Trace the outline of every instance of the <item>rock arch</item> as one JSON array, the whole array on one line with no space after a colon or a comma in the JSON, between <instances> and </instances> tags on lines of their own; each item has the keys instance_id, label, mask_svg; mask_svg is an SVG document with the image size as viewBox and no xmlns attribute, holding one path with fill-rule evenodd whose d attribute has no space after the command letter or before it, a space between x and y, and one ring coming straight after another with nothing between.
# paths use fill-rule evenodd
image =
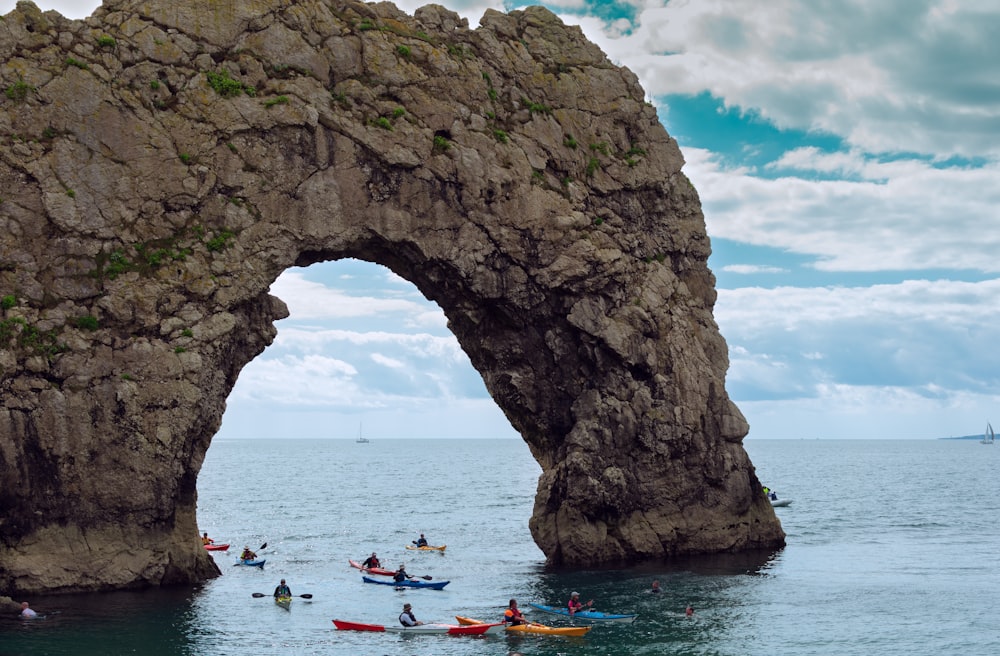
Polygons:
<instances>
[{"instance_id":1,"label":"rock arch","mask_svg":"<svg viewBox=\"0 0 1000 656\"><path fill-rule=\"evenodd\" d=\"M196 581L218 573L196 540L196 477L237 375L275 336L274 322L288 312L268 287L289 266L353 257L386 265L439 304L487 387L543 468L530 529L551 564L575 566L782 545L784 536L741 444L748 425L725 393L726 347L713 319L714 279L706 265L710 249L696 192L681 171L683 159L630 71L612 65L597 47L545 9L486 13L479 28L433 4L409 16L390 5L338 0L248 0L205 3L192 0L108 0L87 21L70 21L22 1L0 24L0 135L0 508L0 587L23 591L95 590Z\"/></svg>"}]
</instances>

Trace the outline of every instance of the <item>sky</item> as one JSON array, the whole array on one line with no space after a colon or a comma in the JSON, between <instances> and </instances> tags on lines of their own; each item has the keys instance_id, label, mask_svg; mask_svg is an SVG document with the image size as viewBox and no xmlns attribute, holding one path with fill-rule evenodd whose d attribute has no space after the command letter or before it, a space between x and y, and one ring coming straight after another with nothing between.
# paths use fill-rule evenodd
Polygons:
<instances>
[{"instance_id":1,"label":"sky","mask_svg":"<svg viewBox=\"0 0 1000 656\"><path fill-rule=\"evenodd\" d=\"M727 391L751 424L748 439L934 438L982 434L987 421L1000 421L1000 31L1000 4L992 0L770 0L764 4L739 0L562 0L540 3L436 0L476 24L487 8L505 11L542 3L597 43L615 64L631 68L685 156L685 172L699 192L713 251L709 264L717 279L716 319L730 351ZM292 317L279 322L276 342L244 369L229 399L219 437L397 438L402 437L517 437L446 325L443 313L407 282L377 264L343 260L286 271L270 290L288 304ZM100 3L92 0L37 1L38 6L82 19ZM409 13L427 2L395 3ZM0 15L14 8L14 0L0 0Z\"/></svg>"}]
</instances>

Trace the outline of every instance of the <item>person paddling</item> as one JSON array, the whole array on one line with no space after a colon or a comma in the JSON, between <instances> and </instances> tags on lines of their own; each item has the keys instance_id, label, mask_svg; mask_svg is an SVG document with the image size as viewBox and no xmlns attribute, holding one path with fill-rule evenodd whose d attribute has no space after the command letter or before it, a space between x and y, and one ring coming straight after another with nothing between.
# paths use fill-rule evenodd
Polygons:
<instances>
[{"instance_id":1,"label":"person paddling","mask_svg":"<svg viewBox=\"0 0 1000 656\"><path fill-rule=\"evenodd\" d=\"M399 617L400 623L405 627L410 627L425 624L421 621L418 621L413 614L411 604L406 602L403 607L403 610Z\"/></svg>"},{"instance_id":2,"label":"person paddling","mask_svg":"<svg viewBox=\"0 0 1000 656\"><path fill-rule=\"evenodd\" d=\"M526 623L526 622L521 612L518 607L515 599L509 599L509 605L504 614L503 623L513 626L522 625Z\"/></svg>"},{"instance_id":3,"label":"person paddling","mask_svg":"<svg viewBox=\"0 0 1000 656\"><path fill-rule=\"evenodd\" d=\"M281 579L279 584L274 590L273 595L275 598L286 597L291 597L292 595L290 589L286 584L285 579Z\"/></svg>"},{"instance_id":4,"label":"person paddling","mask_svg":"<svg viewBox=\"0 0 1000 656\"><path fill-rule=\"evenodd\" d=\"M393 576L393 580L398 583L403 582L411 578L405 570L405 565L401 564L398 569Z\"/></svg>"},{"instance_id":5,"label":"person paddling","mask_svg":"<svg viewBox=\"0 0 1000 656\"><path fill-rule=\"evenodd\" d=\"M245 561L251 561L256 560L257 556L254 552L250 550L249 546L247 544L244 548L240 558Z\"/></svg>"},{"instance_id":6,"label":"person paddling","mask_svg":"<svg viewBox=\"0 0 1000 656\"><path fill-rule=\"evenodd\" d=\"M579 592L573 591L567 605L568 612L571 616L580 611L583 610L584 606L590 608L593 604L593 600L590 600L584 604L579 600Z\"/></svg>"},{"instance_id":7,"label":"person paddling","mask_svg":"<svg viewBox=\"0 0 1000 656\"><path fill-rule=\"evenodd\" d=\"M380 568L381 564L374 551L371 556L364 560L362 564L364 568L368 569L375 568Z\"/></svg>"}]
</instances>

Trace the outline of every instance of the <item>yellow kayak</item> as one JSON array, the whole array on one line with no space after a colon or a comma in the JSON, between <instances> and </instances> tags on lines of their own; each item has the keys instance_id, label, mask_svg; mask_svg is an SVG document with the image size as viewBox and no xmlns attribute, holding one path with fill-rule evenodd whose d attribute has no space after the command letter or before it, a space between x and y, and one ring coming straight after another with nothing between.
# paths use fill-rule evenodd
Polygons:
<instances>
[{"instance_id":1,"label":"yellow kayak","mask_svg":"<svg viewBox=\"0 0 1000 656\"><path fill-rule=\"evenodd\" d=\"M582 636L591 630L592 626L568 627L552 627L540 624L530 622L525 624L508 626L506 628L506 632L514 632L538 634L550 635L573 636ZM457 622L461 625L480 624L484 623L482 621L460 616L456 616Z\"/></svg>"},{"instance_id":2,"label":"yellow kayak","mask_svg":"<svg viewBox=\"0 0 1000 656\"><path fill-rule=\"evenodd\" d=\"M292 598L289 596L278 596L274 598L275 604L289 610L291 604Z\"/></svg>"},{"instance_id":3,"label":"yellow kayak","mask_svg":"<svg viewBox=\"0 0 1000 656\"><path fill-rule=\"evenodd\" d=\"M446 549L446 545L436 546L423 546L405 545L405 548L409 550L430 551L443 551Z\"/></svg>"}]
</instances>

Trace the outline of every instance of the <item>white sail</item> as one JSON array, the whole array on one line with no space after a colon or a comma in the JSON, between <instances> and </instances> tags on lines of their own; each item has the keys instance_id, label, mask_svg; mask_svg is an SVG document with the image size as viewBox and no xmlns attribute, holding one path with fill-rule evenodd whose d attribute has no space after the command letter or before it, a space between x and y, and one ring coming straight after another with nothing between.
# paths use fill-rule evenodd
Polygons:
<instances>
[{"instance_id":1,"label":"white sail","mask_svg":"<svg viewBox=\"0 0 1000 656\"><path fill-rule=\"evenodd\" d=\"M981 444L993 444L995 439L994 432L990 423L988 422L983 438L981 441Z\"/></svg>"}]
</instances>

